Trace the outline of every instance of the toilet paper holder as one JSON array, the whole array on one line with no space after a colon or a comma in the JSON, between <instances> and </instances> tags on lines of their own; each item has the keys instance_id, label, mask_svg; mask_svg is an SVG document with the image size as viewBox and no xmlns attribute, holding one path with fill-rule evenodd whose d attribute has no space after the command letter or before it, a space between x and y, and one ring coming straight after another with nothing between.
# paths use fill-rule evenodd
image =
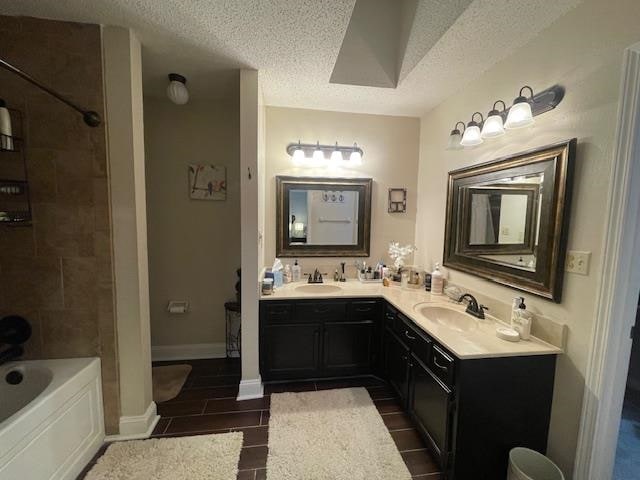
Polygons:
<instances>
[{"instance_id":1,"label":"toilet paper holder","mask_svg":"<svg viewBox=\"0 0 640 480\"><path fill-rule=\"evenodd\" d=\"M167 311L172 314L183 314L187 312L189 307L189 302L181 300L179 301L173 300L169 300L167 307Z\"/></svg>"}]
</instances>

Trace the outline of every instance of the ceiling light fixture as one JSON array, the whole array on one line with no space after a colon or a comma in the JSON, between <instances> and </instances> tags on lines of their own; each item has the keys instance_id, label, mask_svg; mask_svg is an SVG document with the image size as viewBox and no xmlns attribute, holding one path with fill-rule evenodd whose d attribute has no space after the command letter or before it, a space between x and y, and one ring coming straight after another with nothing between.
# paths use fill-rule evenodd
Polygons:
<instances>
[{"instance_id":1,"label":"ceiling light fixture","mask_svg":"<svg viewBox=\"0 0 640 480\"><path fill-rule=\"evenodd\" d=\"M179 74L173 73L168 74L169 81L169 85L167 87L167 95L170 100L174 103L178 105L183 105L187 103L189 99L189 93L186 87L186 78Z\"/></svg>"},{"instance_id":2,"label":"ceiling light fixture","mask_svg":"<svg viewBox=\"0 0 640 480\"><path fill-rule=\"evenodd\" d=\"M520 89L519 96L515 99L513 104L509 111L504 127L507 129L516 129L526 127L533 124L534 122L531 104L533 100L533 92L532 88L528 86L525 86ZM532 93L529 99L523 96L523 90L527 89Z\"/></svg>"},{"instance_id":3,"label":"ceiling light fixture","mask_svg":"<svg viewBox=\"0 0 640 480\"><path fill-rule=\"evenodd\" d=\"M484 142L483 141L481 134L480 126L483 124L484 120L482 113L478 112L474 112L471 118L471 120L467 125L464 131L461 142L460 142L463 147L469 147L479 145ZM479 115L481 119L479 123L474 120L475 116Z\"/></svg>"},{"instance_id":4,"label":"ceiling light fixture","mask_svg":"<svg viewBox=\"0 0 640 480\"><path fill-rule=\"evenodd\" d=\"M465 126L464 122L460 121L456 123L455 128L451 131L447 148L447 150L459 150L463 148L461 144L462 136L462 132L464 132ZM462 131L458 129L458 125L462 125Z\"/></svg>"},{"instance_id":5,"label":"ceiling light fixture","mask_svg":"<svg viewBox=\"0 0 640 480\"><path fill-rule=\"evenodd\" d=\"M490 111L482 129L481 136L483 139L494 138L505 134L502 115L506 110L506 104L501 100L499 100L494 103L491 111ZM497 110L496 107L499 102L503 105L502 113Z\"/></svg>"}]
</instances>

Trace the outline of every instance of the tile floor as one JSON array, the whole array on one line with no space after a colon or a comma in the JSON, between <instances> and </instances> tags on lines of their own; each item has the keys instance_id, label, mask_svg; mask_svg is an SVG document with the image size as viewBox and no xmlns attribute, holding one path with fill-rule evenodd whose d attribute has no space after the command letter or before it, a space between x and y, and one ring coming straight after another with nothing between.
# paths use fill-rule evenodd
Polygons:
<instances>
[{"instance_id":1,"label":"tile floor","mask_svg":"<svg viewBox=\"0 0 640 480\"><path fill-rule=\"evenodd\" d=\"M235 401L240 377L240 363L234 359L218 359L181 362L158 362L153 365L176 363L190 363L193 369L179 395L174 399L157 405L161 418L153 434L154 437L165 437L243 431L244 443L240 458L238 480L255 480L266 479L266 470L270 398L270 394L286 391L310 391L324 389L362 386L367 388L414 479L437 480L441 478L437 464L423 443L410 418L404 414L391 389L382 381L369 377L345 380L333 380L265 385L265 398L240 402Z\"/></svg>"}]
</instances>

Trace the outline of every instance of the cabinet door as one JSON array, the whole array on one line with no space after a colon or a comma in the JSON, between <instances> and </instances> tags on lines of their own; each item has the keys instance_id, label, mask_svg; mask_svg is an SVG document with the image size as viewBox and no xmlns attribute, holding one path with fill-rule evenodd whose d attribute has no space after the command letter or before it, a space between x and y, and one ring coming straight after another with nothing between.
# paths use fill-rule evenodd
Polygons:
<instances>
[{"instance_id":1,"label":"cabinet door","mask_svg":"<svg viewBox=\"0 0 640 480\"><path fill-rule=\"evenodd\" d=\"M363 321L361 322L341 322L337 323L327 322L324 325L323 366L324 374L330 376L365 374L372 373L373 351L374 321Z\"/></svg>"},{"instance_id":2,"label":"cabinet door","mask_svg":"<svg viewBox=\"0 0 640 480\"><path fill-rule=\"evenodd\" d=\"M397 337L392 331L386 329L385 336L385 358L386 370L389 382L400 398L403 405L406 405L406 400L408 396L409 372L409 350Z\"/></svg>"},{"instance_id":3,"label":"cabinet door","mask_svg":"<svg viewBox=\"0 0 640 480\"><path fill-rule=\"evenodd\" d=\"M264 359L262 373L266 380L273 380L317 377L320 372L320 324L314 323L304 324L280 324L266 326L263 330L262 348L264 349L262 357Z\"/></svg>"},{"instance_id":4,"label":"cabinet door","mask_svg":"<svg viewBox=\"0 0 640 480\"><path fill-rule=\"evenodd\" d=\"M408 404L408 409L411 416L417 424L420 431L426 438L439 458L443 469L447 468L446 461L449 448L449 443L451 420L451 403L452 395L450 390L414 356L411 362L411 375L410 396Z\"/></svg>"}]
</instances>

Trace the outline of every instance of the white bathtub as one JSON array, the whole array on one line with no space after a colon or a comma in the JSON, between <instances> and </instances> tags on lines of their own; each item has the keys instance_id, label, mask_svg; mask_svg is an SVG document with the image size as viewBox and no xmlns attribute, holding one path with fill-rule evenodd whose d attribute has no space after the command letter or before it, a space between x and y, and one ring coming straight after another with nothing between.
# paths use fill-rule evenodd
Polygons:
<instances>
[{"instance_id":1,"label":"white bathtub","mask_svg":"<svg viewBox=\"0 0 640 480\"><path fill-rule=\"evenodd\" d=\"M104 440L104 429L100 369L100 360L96 358L70 359L14 362L0 366L0 480L51 480L74 480L99 449ZM20 375L23 379L14 386L6 380L20 381Z\"/></svg>"}]
</instances>

